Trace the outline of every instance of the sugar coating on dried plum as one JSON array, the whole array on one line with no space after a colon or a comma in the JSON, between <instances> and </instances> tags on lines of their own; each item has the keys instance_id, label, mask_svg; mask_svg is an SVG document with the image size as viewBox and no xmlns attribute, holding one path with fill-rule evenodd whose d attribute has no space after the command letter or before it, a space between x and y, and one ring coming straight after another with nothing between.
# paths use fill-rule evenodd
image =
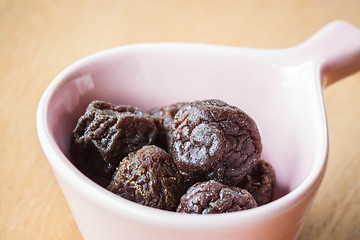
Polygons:
<instances>
[{"instance_id":1,"label":"sugar coating on dried plum","mask_svg":"<svg viewBox=\"0 0 360 240\"><path fill-rule=\"evenodd\" d=\"M257 207L257 203L248 191L235 187L230 187L213 180L209 180L211 181L197 183L188 189L185 195L182 196L180 203L176 211L182 213L201 214L208 214L225 213L239 211L253 208Z\"/></svg>"},{"instance_id":2,"label":"sugar coating on dried plum","mask_svg":"<svg viewBox=\"0 0 360 240\"><path fill-rule=\"evenodd\" d=\"M237 185L240 187L245 189L250 192L256 201L259 207L260 206L270 202L272 200L275 183L276 178L275 176L275 172L271 164L261 159L253 168L249 174L243 178L243 180Z\"/></svg>"},{"instance_id":3,"label":"sugar coating on dried plum","mask_svg":"<svg viewBox=\"0 0 360 240\"><path fill-rule=\"evenodd\" d=\"M150 109L149 113L153 119L158 129L158 134L156 139L155 140L155 145L156 145L166 150L167 152L172 153L172 138L171 127L173 119L176 113L180 108L186 104L185 102L182 102L174 104L158 108Z\"/></svg>"},{"instance_id":4,"label":"sugar coating on dried plum","mask_svg":"<svg viewBox=\"0 0 360 240\"><path fill-rule=\"evenodd\" d=\"M123 158L130 152L140 149L142 146L152 144L157 134L157 128L150 115L134 107L122 105L117 106L103 101L93 101L88 106L83 116L80 117L76 126L73 131L70 149L72 160L77 167L91 175L97 175L101 177L106 177L110 178L116 167Z\"/></svg>"},{"instance_id":5,"label":"sugar coating on dried plum","mask_svg":"<svg viewBox=\"0 0 360 240\"><path fill-rule=\"evenodd\" d=\"M174 160L177 165L179 170L187 180L193 183L200 181L215 180L228 185L235 186L248 174L255 164L259 161L262 149L261 138L258 129L254 120L243 111L220 100L210 99L211 100L196 101L182 107L176 114L174 118L172 127L173 145L173 152Z\"/></svg>"},{"instance_id":6,"label":"sugar coating on dried plum","mask_svg":"<svg viewBox=\"0 0 360 240\"><path fill-rule=\"evenodd\" d=\"M180 198L185 192L187 188L187 184L184 179L178 171L176 166L172 160L172 156L159 147L152 145L148 146L145 146L136 152L131 153L122 161L121 161L117 170L114 174L111 182L107 189L123 198L143 205L166 210L175 211L179 203Z\"/></svg>"}]
</instances>

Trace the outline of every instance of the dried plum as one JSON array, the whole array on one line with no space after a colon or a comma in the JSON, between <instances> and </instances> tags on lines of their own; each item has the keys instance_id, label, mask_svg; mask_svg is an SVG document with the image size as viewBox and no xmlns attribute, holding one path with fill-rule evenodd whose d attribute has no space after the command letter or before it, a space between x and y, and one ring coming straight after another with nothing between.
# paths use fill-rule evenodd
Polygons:
<instances>
[{"instance_id":1,"label":"dried plum","mask_svg":"<svg viewBox=\"0 0 360 240\"><path fill-rule=\"evenodd\" d=\"M235 186L248 174L255 164L259 161L262 149L261 138L258 129L254 120L243 111L220 100L210 99L211 100L196 101L182 107L176 114L174 118L172 128L174 161L177 165L179 170L187 180L193 183L200 181L215 180L228 185Z\"/></svg>"},{"instance_id":2,"label":"dried plum","mask_svg":"<svg viewBox=\"0 0 360 240\"><path fill-rule=\"evenodd\" d=\"M179 203L180 198L185 192L187 188L187 184L177 169L172 159L171 155L164 150L154 145L145 146L136 152L130 153L124 160L120 162L118 169L115 173L111 182L107 189L121 197L143 205L166 210L175 211Z\"/></svg>"},{"instance_id":3,"label":"dried plum","mask_svg":"<svg viewBox=\"0 0 360 240\"><path fill-rule=\"evenodd\" d=\"M182 103L178 103L158 108L150 109L149 113L153 119L158 129L158 134L156 139L155 140L155 145L156 145L166 150L167 152L172 153L172 138L171 127L173 119L176 113L180 108L186 104L185 102L180 102Z\"/></svg>"},{"instance_id":4,"label":"dried plum","mask_svg":"<svg viewBox=\"0 0 360 240\"><path fill-rule=\"evenodd\" d=\"M176 211L182 213L201 214L206 214L225 213L239 211L253 208L257 207L257 203L248 191L235 187L230 187L213 180L209 180L211 181L197 183L191 187L187 190L186 194L181 197L180 203Z\"/></svg>"},{"instance_id":5,"label":"dried plum","mask_svg":"<svg viewBox=\"0 0 360 240\"><path fill-rule=\"evenodd\" d=\"M256 201L259 207L260 206L270 202L272 200L275 182L275 172L273 168L269 163L264 161L265 160L260 160L252 169L249 175L245 176L242 181L238 185L238 186L245 189L250 192Z\"/></svg>"},{"instance_id":6,"label":"dried plum","mask_svg":"<svg viewBox=\"0 0 360 240\"><path fill-rule=\"evenodd\" d=\"M142 146L152 144L157 134L157 128L150 115L134 107L122 105L118 106L102 101L93 101L88 106L83 116L81 116L72 134L70 150L72 160L79 169L94 180L99 183L96 179L101 178L110 179L116 167L123 158L130 152L140 149Z\"/></svg>"},{"instance_id":7,"label":"dried plum","mask_svg":"<svg viewBox=\"0 0 360 240\"><path fill-rule=\"evenodd\" d=\"M147 113L135 107L122 105L118 106L102 101L94 101L90 103L85 112L80 118L72 134L70 149L71 160L78 169L91 179L121 197L146 206L184 213L192 213L207 214L239 211L256 207L267 203L272 200L275 182L275 172L270 164L261 159L262 146L260 134L254 120L240 109L218 99L210 99L188 103L183 102L152 109ZM188 189L191 183L195 185Z\"/></svg>"}]
</instances>

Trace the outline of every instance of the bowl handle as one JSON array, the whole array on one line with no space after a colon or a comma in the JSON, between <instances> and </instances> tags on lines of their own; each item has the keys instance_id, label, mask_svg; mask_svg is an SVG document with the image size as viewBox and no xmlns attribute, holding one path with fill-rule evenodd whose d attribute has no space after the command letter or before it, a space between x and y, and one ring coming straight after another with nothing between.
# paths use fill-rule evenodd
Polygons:
<instances>
[{"instance_id":1,"label":"bowl handle","mask_svg":"<svg viewBox=\"0 0 360 240\"><path fill-rule=\"evenodd\" d=\"M330 23L323 28L306 41L298 46L297 49L304 54L303 57L307 59L311 59L320 63L320 68L322 76L322 85L325 87L339 80L360 70L360 29L344 21L339 21L339 20Z\"/></svg>"}]
</instances>

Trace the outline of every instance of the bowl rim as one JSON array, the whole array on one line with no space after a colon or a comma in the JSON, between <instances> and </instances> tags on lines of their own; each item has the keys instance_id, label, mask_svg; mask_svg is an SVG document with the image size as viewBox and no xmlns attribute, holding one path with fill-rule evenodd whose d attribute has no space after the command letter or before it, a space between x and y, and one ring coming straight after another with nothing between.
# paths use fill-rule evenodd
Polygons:
<instances>
[{"instance_id":1,"label":"bowl rim","mask_svg":"<svg viewBox=\"0 0 360 240\"><path fill-rule=\"evenodd\" d=\"M134 44L117 47L101 51L82 58L71 64L59 73L51 82L44 92L38 105L36 119L38 137L43 150L49 162L56 174L69 184L73 188L91 201L100 206L121 215L126 215L130 218L136 218L140 216L142 221L146 221L155 224L192 227L206 226L211 227L221 226L230 222L237 221L242 221L248 224L277 216L301 203L304 197L313 191L317 191L325 172L328 159L329 143L328 129L322 87L319 82L317 87L321 95L319 98L319 110L322 112L320 120L325 127L321 130L322 148L317 151L311 170L302 182L293 190L284 196L269 203L259 207L245 211L222 214L199 215L191 214L183 214L147 207L121 198L110 192L93 182L80 172L76 167L71 164L69 160L60 149L50 132L47 120L49 105L52 99L64 86L67 82L64 79L73 72L89 63L114 54L115 55L136 48L153 48L165 46L170 47L185 47L189 46L204 47L221 47L230 48L227 46L193 43L146 43L144 44ZM317 78L321 79L321 73L319 69Z\"/></svg>"}]
</instances>

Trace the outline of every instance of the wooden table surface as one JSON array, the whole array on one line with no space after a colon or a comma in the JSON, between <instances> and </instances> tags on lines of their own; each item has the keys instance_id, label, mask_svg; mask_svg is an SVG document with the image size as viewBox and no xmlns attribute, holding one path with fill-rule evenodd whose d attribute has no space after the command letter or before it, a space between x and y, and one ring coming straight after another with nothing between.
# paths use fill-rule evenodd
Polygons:
<instances>
[{"instance_id":1,"label":"wooden table surface","mask_svg":"<svg viewBox=\"0 0 360 240\"><path fill-rule=\"evenodd\" d=\"M283 48L299 44L332 20L343 19L360 28L360 0L311 0L273 1L255 0L233 1L169 1L165 0L149 1L112 1L108 0L92 1L0 0L0 102L1 106L0 145L0 239L81 239L81 235L39 144L35 124L36 108L42 93L55 76L65 67L80 58L98 51L126 44L150 42L193 42L257 48ZM299 239L360 239L360 108L358 104L360 100L360 72L328 87L324 92L328 116L330 139L330 158L326 175L320 190L307 219Z\"/></svg>"}]
</instances>

